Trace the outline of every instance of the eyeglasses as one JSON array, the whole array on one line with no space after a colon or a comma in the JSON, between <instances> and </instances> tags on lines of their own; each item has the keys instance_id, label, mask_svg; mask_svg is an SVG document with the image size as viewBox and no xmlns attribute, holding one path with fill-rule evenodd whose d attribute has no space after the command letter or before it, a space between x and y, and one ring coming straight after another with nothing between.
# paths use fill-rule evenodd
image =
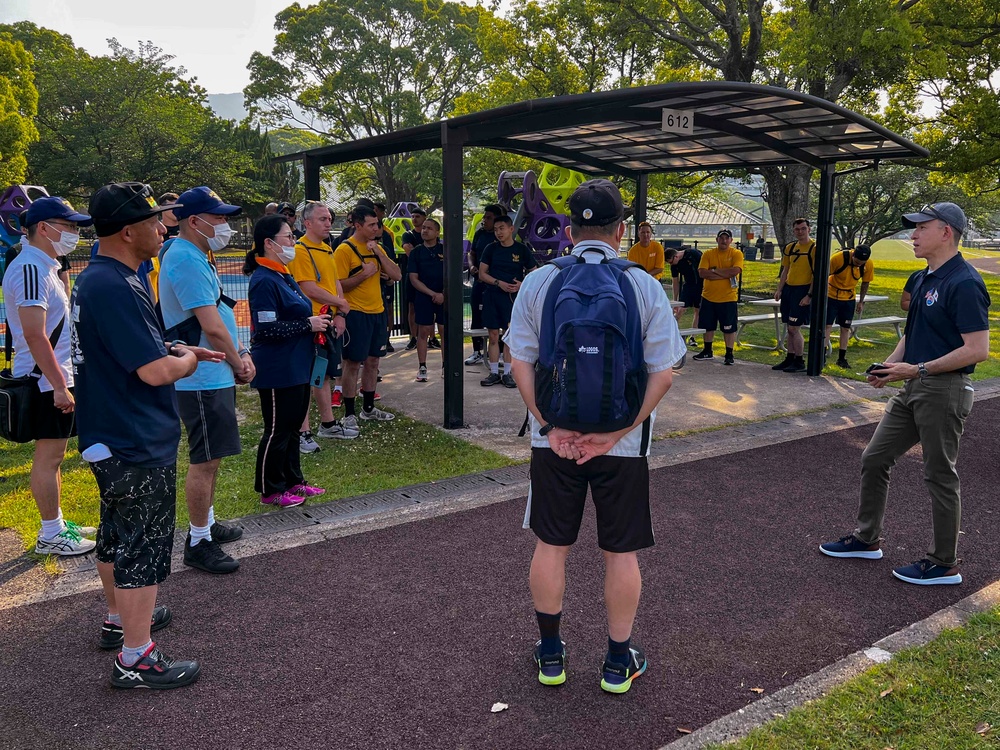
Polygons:
<instances>
[{"instance_id":1,"label":"eyeglasses","mask_svg":"<svg viewBox=\"0 0 1000 750\"><path fill-rule=\"evenodd\" d=\"M68 229L77 229L79 226L70 222L52 219L48 219L43 221L50 225L64 227Z\"/></svg>"}]
</instances>

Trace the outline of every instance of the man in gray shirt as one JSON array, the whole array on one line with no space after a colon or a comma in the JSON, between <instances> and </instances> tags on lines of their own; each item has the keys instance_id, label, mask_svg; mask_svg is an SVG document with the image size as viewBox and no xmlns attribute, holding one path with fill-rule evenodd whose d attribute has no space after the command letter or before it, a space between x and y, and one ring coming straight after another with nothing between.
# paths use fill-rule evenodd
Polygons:
<instances>
[{"instance_id":1,"label":"man in gray shirt","mask_svg":"<svg viewBox=\"0 0 1000 750\"><path fill-rule=\"evenodd\" d=\"M530 585L540 632L534 655L541 684L554 685L565 683L565 649L559 634L567 555L578 534L589 485L597 511L598 540L606 561L605 597L610 635L601 686L607 692L624 693L647 667L643 651L631 644L631 633L642 586L636 551L654 545L649 506L648 448L656 407L672 383L672 366L683 357L686 348L659 282L638 266L623 273L634 289L639 309L647 379L644 399L633 425L617 432L583 434L547 425L535 401L535 364L539 359L543 309L549 287L560 271L548 264L524 278L505 339L510 352L515 380L531 416L532 432L531 486L525 522L538 537L530 571ZM622 198L617 187L607 180L594 180L579 186L570 199L572 253L590 263L615 258L624 231Z\"/></svg>"}]
</instances>

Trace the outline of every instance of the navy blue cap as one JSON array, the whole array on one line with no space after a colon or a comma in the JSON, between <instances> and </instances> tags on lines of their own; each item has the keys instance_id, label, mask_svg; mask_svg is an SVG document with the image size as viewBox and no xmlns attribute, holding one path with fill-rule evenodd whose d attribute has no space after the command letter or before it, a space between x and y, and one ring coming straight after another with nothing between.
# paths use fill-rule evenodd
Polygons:
<instances>
[{"instance_id":1,"label":"navy blue cap","mask_svg":"<svg viewBox=\"0 0 1000 750\"><path fill-rule=\"evenodd\" d=\"M50 219L60 219L77 223L83 226L87 226L93 223L91 216L79 212L64 198L55 196L41 198L33 201L25 212L22 224L27 227Z\"/></svg>"},{"instance_id":2,"label":"navy blue cap","mask_svg":"<svg viewBox=\"0 0 1000 750\"><path fill-rule=\"evenodd\" d=\"M178 197L179 206L175 205L170 207L176 218L182 219L199 214L211 214L228 216L237 214L243 211L241 207L224 203L214 191L205 186L188 189Z\"/></svg>"}]
</instances>

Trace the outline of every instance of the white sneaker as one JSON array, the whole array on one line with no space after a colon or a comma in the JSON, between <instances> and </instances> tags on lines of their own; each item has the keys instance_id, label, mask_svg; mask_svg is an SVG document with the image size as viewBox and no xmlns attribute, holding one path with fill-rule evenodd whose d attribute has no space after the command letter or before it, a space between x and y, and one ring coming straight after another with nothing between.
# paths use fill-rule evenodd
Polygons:
<instances>
[{"instance_id":1,"label":"white sneaker","mask_svg":"<svg viewBox=\"0 0 1000 750\"><path fill-rule=\"evenodd\" d=\"M416 377L416 382L428 382L427 368L424 364L418 368L418 373Z\"/></svg>"},{"instance_id":2,"label":"white sneaker","mask_svg":"<svg viewBox=\"0 0 1000 750\"><path fill-rule=\"evenodd\" d=\"M386 421L390 421L395 419L395 414L377 408L373 408L371 412L367 412L363 409L360 414L360 418L363 420Z\"/></svg>"},{"instance_id":3,"label":"white sneaker","mask_svg":"<svg viewBox=\"0 0 1000 750\"><path fill-rule=\"evenodd\" d=\"M360 430L356 429L350 430L345 427L342 421L337 421L330 427L321 426L317 431L316 436L320 438L347 439L356 439L360 434Z\"/></svg>"},{"instance_id":4,"label":"white sneaker","mask_svg":"<svg viewBox=\"0 0 1000 750\"><path fill-rule=\"evenodd\" d=\"M482 352L475 351L463 362L467 366L472 366L483 363L484 359Z\"/></svg>"},{"instance_id":5,"label":"white sneaker","mask_svg":"<svg viewBox=\"0 0 1000 750\"><path fill-rule=\"evenodd\" d=\"M356 415L350 415L343 418L340 423L346 431L360 435L360 430Z\"/></svg>"},{"instance_id":6,"label":"white sneaker","mask_svg":"<svg viewBox=\"0 0 1000 750\"><path fill-rule=\"evenodd\" d=\"M36 542L35 553L48 555L71 556L86 554L94 550L97 542L85 538L68 526L62 532L52 539L46 540L39 536Z\"/></svg>"},{"instance_id":7,"label":"white sneaker","mask_svg":"<svg viewBox=\"0 0 1000 750\"><path fill-rule=\"evenodd\" d=\"M96 535L97 527L79 525L71 521L63 519L65 526L71 530L82 536L88 537Z\"/></svg>"},{"instance_id":8,"label":"white sneaker","mask_svg":"<svg viewBox=\"0 0 1000 750\"><path fill-rule=\"evenodd\" d=\"M315 441L311 432L306 432L304 433L300 433L299 440L299 449L301 454L309 454L317 452L321 450L320 446Z\"/></svg>"}]
</instances>

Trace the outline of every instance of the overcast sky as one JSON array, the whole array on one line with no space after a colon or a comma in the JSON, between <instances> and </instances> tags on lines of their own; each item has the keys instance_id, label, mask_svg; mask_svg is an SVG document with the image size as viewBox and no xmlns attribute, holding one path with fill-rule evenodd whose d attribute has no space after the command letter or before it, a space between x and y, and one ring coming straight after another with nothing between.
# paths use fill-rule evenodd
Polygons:
<instances>
[{"instance_id":1,"label":"overcast sky","mask_svg":"<svg viewBox=\"0 0 1000 750\"><path fill-rule=\"evenodd\" d=\"M275 32L273 27L276 12L292 4L292 0L172 0L168 2L138 2L122 0L0 0L0 24L26 20L71 36L75 44L94 54L108 53L107 39L112 37L128 48L135 49L140 41L150 41L175 57L174 64L185 68L210 93L239 93L250 82L246 66L253 51L271 53ZM299 0L302 5L313 4L308 0Z\"/></svg>"}]
</instances>

